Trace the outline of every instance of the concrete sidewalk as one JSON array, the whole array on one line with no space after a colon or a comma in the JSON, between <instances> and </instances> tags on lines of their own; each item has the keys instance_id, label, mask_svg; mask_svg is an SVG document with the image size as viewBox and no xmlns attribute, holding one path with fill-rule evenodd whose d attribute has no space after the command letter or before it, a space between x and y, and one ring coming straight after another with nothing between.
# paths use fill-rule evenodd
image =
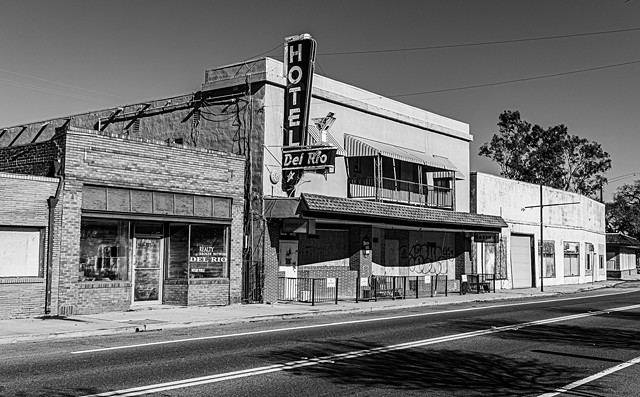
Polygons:
<instances>
[{"instance_id":1,"label":"concrete sidewalk","mask_svg":"<svg viewBox=\"0 0 640 397\"><path fill-rule=\"evenodd\" d=\"M105 335L123 333L130 333L242 322L251 322L330 314L392 310L402 308L446 305L459 303L514 299L530 297L552 296L612 287L623 282L612 280L587 284L555 286L545 287L545 293L535 289L498 290L494 293L471 294L461 295L457 293L415 299L382 300L365 302L341 301L337 303L324 303L313 306L308 303L291 302L287 303L239 305L207 307L183 307L161 306L138 308L125 312L114 312L90 315L78 315L70 317L40 318L5 320L0 320L0 344L60 338L70 338L89 335Z\"/></svg>"}]
</instances>

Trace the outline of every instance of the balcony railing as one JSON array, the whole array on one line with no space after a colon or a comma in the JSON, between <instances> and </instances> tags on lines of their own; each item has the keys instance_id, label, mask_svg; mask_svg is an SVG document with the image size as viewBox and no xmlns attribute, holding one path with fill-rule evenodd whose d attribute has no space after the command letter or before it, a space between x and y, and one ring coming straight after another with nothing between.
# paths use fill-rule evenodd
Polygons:
<instances>
[{"instance_id":1,"label":"balcony railing","mask_svg":"<svg viewBox=\"0 0 640 397\"><path fill-rule=\"evenodd\" d=\"M382 185L379 192L379 198L384 201L388 201L413 205L424 206L432 208L453 209L453 193L451 188L447 188L424 184L421 187L418 183L407 181L397 180L390 178L382 178ZM348 192L350 198L376 199L376 189L374 177L355 177L353 178L348 178Z\"/></svg>"}]
</instances>

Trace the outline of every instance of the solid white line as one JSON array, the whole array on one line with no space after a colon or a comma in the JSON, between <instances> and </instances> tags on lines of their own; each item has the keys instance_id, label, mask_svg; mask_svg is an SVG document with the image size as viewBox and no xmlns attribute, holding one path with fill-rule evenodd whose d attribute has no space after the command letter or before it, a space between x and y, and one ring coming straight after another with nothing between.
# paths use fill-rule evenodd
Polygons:
<instances>
[{"instance_id":1,"label":"solid white line","mask_svg":"<svg viewBox=\"0 0 640 397\"><path fill-rule=\"evenodd\" d=\"M134 396L152 393L157 393L169 390L219 382L270 373L279 372L287 370L343 360L356 358L436 344L514 330L521 328L570 320L600 315L615 311L630 310L640 308L640 304L622 307L559 317L475 331L415 341L369 349L336 354L310 359L306 359L262 367L182 380L138 387L127 389L96 394L84 397Z\"/></svg>"},{"instance_id":2,"label":"solid white line","mask_svg":"<svg viewBox=\"0 0 640 397\"><path fill-rule=\"evenodd\" d=\"M543 394L538 397L553 397L558 395L569 391L578 387L603 377L614 373L631 366L640 363L640 356L626 362L607 369L595 374L572 383L557 389L552 392Z\"/></svg>"},{"instance_id":3,"label":"solid white line","mask_svg":"<svg viewBox=\"0 0 640 397\"><path fill-rule=\"evenodd\" d=\"M489 306L447 310L434 312L410 314L375 318L371 319L354 320L330 323L300 326L265 330L253 331L231 334L209 336L165 341L151 342L139 344L127 345L92 349L70 352L70 354L82 354L135 348L158 345L162 345L204 340L219 339L243 336L283 332L336 326L392 320L406 318L411 318L463 312L485 310L506 307L518 306L566 301L595 298L630 293L630 291L593 295L586 297L576 297L560 299L554 299L530 302L523 302L491 305Z\"/></svg>"}]
</instances>

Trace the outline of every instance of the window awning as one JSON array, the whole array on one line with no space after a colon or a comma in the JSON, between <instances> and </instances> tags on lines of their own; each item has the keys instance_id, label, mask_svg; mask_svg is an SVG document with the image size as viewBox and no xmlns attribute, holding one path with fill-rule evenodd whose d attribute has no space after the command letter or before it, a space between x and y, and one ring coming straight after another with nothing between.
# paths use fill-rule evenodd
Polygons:
<instances>
[{"instance_id":1,"label":"window awning","mask_svg":"<svg viewBox=\"0 0 640 397\"><path fill-rule=\"evenodd\" d=\"M345 134L345 148L347 153L347 157L360 157L375 156L379 155L407 162L423 165L440 170L453 171L458 171L454 164L448 158L424 153L386 143L360 137L348 134Z\"/></svg>"},{"instance_id":2,"label":"window awning","mask_svg":"<svg viewBox=\"0 0 640 397\"><path fill-rule=\"evenodd\" d=\"M336 154L338 156L345 156L348 154L345 150L338 142L332 134L326 131L326 141L325 143L336 148L337 149ZM320 135L321 134L317 126L313 125L308 125L307 130L312 142L309 143L314 144L322 144Z\"/></svg>"}]
</instances>

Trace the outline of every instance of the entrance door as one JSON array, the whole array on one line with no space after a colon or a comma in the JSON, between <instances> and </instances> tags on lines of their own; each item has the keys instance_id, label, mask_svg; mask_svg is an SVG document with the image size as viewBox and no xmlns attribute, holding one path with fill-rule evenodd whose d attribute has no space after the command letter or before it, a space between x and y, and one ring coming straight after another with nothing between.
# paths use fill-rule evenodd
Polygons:
<instances>
[{"instance_id":1,"label":"entrance door","mask_svg":"<svg viewBox=\"0 0 640 397\"><path fill-rule=\"evenodd\" d=\"M135 238L134 264L133 269L134 273L133 278L133 303L161 303L162 290L162 254L163 250L161 238Z\"/></svg>"},{"instance_id":2,"label":"entrance door","mask_svg":"<svg viewBox=\"0 0 640 397\"><path fill-rule=\"evenodd\" d=\"M511 235L511 260L512 268L513 288L530 288L533 286L532 273L532 254L531 245L532 237L530 236L516 235Z\"/></svg>"}]
</instances>

